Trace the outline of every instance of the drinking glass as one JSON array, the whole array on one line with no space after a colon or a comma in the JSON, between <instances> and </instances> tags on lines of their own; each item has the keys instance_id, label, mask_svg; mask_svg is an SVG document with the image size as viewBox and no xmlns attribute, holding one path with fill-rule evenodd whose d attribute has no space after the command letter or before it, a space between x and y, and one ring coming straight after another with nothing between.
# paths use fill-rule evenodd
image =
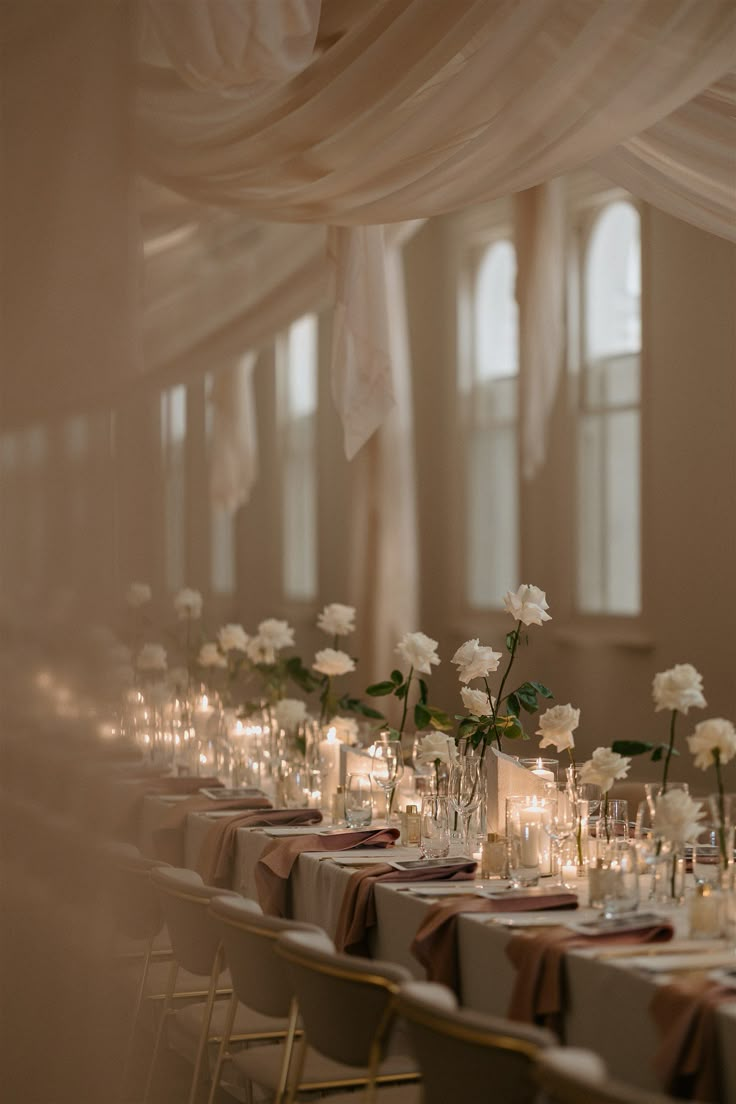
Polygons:
<instances>
[{"instance_id":1,"label":"drinking glass","mask_svg":"<svg viewBox=\"0 0 736 1104\"><path fill-rule=\"evenodd\" d=\"M546 799L526 796L511 796L506 799L506 829L509 851L509 871L512 884L517 887L537 886L543 870L548 873L550 854L549 836L545 830L545 823L550 818L553 804Z\"/></svg>"},{"instance_id":2,"label":"drinking glass","mask_svg":"<svg viewBox=\"0 0 736 1104\"><path fill-rule=\"evenodd\" d=\"M696 885L705 885L720 886L722 881L721 845L719 825L715 823L704 823L699 826L698 835L693 844L692 869Z\"/></svg>"},{"instance_id":3,"label":"drinking glass","mask_svg":"<svg viewBox=\"0 0 736 1104\"><path fill-rule=\"evenodd\" d=\"M653 816L656 809L656 801L662 792L662 784L658 782L654 783L649 782L644 785L646 800ZM682 782L668 782L667 787L667 791L674 790L681 790L687 794L689 791L689 787L688 783Z\"/></svg>"},{"instance_id":4,"label":"drinking glass","mask_svg":"<svg viewBox=\"0 0 736 1104\"><path fill-rule=\"evenodd\" d=\"M345 796L345 818L349 827L364 827L371 824L372 816L372 795L371 780L367 775L349 774L346 781Z\"/></svg>"},{"instance_id":5,"label":"drinking glass","mask_svg":"<svg viewBox=\"0 0 736 1104\"><path fill-rule=\"evenodd\" d=\"M449 801L446 795L433 794L425 794L422 799L420 817L420 850L423 858L436 858L448 856L450 848L450 820Z\"/></svg>"},{"instance_id":6,"label":"drinking glass","mask_svg":"<svg viewBox=\"0 0 736 1104\"><path fill-rule=\"evenodd\" d=\"M469 850L469 831L471 814L479 807L482 797L481 777L479 760L471 756L463 756L451 765L449 780L449 794L453 807L462 818L463 840L463 849L467 854Z\"/></svg>"},{"instance_id":7,"label":"drinking glass","mask_svg":"<svg viewBox=\"0 0 736 1104\"><path fill-rule=\"evenodd\" d=\"M375 741L370 750L371 762L370 777L374 784L385 791L386 797L387 822L391 822L393 799L396 787L403 774L404 768L401 744L399 740L391 739Z\"/></svg>"},{"instance_id":8,"label":"drinking glass","mask_svg":"<svg viewBox=\"0 0 736 1104\"><path fill-rule=\"evenodd\" d=\"M598 862L598 891L602 901L603 915L607 919L639 909L639 881L638 862L635 848L625 840L617 839L609 845L606 853ZM591 896L594 889L591 885Z\"/></svg>"},{"instance_id":9,"label":"drinking glass","mask_svg":"<svg viewBox=\"0 0 736 1104\"><path fill-rule=\"evenodd\" d=\"M550 803L550 814L543 824L544 829L554 844L554 859L553 868L562 871L562 863L561 859L563 844L572 838L575 833L578 821L578 804L573 792L568 789L560 790L553 783L545 788L545 796Z\"/></svg>"}]
</instances>

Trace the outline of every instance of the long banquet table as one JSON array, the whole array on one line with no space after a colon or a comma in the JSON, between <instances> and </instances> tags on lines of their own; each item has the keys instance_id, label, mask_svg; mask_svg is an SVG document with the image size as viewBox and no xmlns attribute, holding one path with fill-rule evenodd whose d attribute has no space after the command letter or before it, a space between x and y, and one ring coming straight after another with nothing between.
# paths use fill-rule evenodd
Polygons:
<instances>
[{"instance_id":1,"label":"long banquet table","mask_svg":"<svg viewBox=\"0 0 736 1104\"><path fill-rule=\"evenodd\" d=\"M597 951L573 949L566 952L566 1006L564 1028L566 1044L593 1049L604 1058L612 1075L649 1090L660 1089L652 1062L660 1041L648 1008L661 978L632 969L622 960L597 958ZM466 914L459 917L457 932L460 973L460 996L464 1006L505 1017L514 981L514 968L504 952L512 932L485 914ZM370 859L385 860L386 852L362 850L333 856L328 852L301 854L290 878L291 911L294 918L319 925L333 936L345 888L356 866ZM371 939L372 956L404 965L417 978L424 978L424 970L410 952L411 941L434 899L393 885L375 885L377 923ZM262 829L244 828L238 830L232 887L245 896L257 899L253 871L260 855L273 838ZM719 1007L717 1019L725 1104L736 1102L736 1001ZM194 869L202 844L216 817L221 814L190 813L185 828L185 863ZM143 800L140 844L149 851L153 831L177 801L150 795ZM687 935L687 919L683 910L673 910L671 916L678 937ZM418 858L417 848L394 847L392 858ZM582 917L588 911L581 909L576 915Z\"/></svg>"}]
</instances>

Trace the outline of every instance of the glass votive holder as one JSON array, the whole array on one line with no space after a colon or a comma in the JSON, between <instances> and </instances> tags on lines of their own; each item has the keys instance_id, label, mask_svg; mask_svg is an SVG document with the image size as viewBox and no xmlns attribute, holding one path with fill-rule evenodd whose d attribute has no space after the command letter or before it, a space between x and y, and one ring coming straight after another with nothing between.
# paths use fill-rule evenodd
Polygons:
<instances>
[{"instance_id":1,"label":"glass votive holder","mask_svg":"<svg viewBox=\"0 0 736 1104\"><path fill-rule=\"evenodd\" d=\"M559 762L557 759L537 757L539 758L520 758L519 763L539 778L541 782L558 784L558 778Z\"/></svg>"},{"instance_id":2,"label":"glass votive holder","mask_svg":"<svg viewBox=\"0 0 736 1104\"><path fill-rule=\"evenodd\" d=\"M726 934L726 905L725 896L718 887L710 882L703 882L695 886L694 892L688 901L689 929L690 938L697 939L717 939Z\"/></svg>"},{"instance_id":3,"label":"glass votive holder","mask_svg":"<svg viewBox=\"0 0 736 1104\"><path fill-rule=\"evenodd\" d=\"M371 780L366 774L350 774L347 776L344 796L345 802L345 819L348 827L367 827L372 823L373 806Z\"/></svg>"},{"instance_id":4,"label":"glass votive holder","mask_svg":"<svg viewBox=\"0 0 736 1104\"><path fill-rule=\"evenodd\" d=\"M436 858L448 856L450 849L450 806L449 799L446 795L428 794L422 797L420 817L420 850L423 858Z\"/></svg>"},{"instance_id":5,"label":"glass votive holder","mask_svg":"<svg viewBox=\"0 0 736 1104\"><path fill-rule=\"evenodd\" d=\"M525 795L521 796L511 796L506 799L506 834L508 842L509 876L514 887L536 886L542 874L551 874L551 839L544 825L549 822L552 811L552 803L546 799Z\"/></svg>"},{"instance_id":6,"label":"glass votive holder","mask_svg":"<svg viewBox=\"0 0 736 1104\"><path fill-rule=\"evenodd\" d=\"M640 899L638 861L635 849L625 840L617 839L610 844L605 852L599 854L589 868L589 905L593 907L602 907L604 918L612 918L620 914L634 911L638 908Z\"/></svg>"}]
</instances>

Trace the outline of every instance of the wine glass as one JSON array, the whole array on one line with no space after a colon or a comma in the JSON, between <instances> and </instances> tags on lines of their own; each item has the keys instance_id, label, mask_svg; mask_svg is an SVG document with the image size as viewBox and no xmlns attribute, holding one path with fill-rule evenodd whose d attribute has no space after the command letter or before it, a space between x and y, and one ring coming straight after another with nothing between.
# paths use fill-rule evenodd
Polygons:
<instances>
[{"instance_id":1,"label":"wine glass","mask_svg":"<svg viewBox=\"0 0 736 1104\"><path fill-rule=\"evenodd\" d=\"M554 782L545 788L545 796L551 803L550 815L544 820L543 828L552 841L555 860L555 869L562 871L562 845L573 837L578 823L578 802L574 792L570 787L559 790Z\"/></svg>"},{"instance_id":2,"label":"wine glass","mask_svg":"<svg viewBox=\"0 0 736 1104\"><path fill-rule=\"evenodd\" d=\"M396 787L403 774L404 768L401 744L400 740L391 739L375 741L370 750L371 762L370 778L379 788L383 789L386 795L386 802L387 822L391 822L393 798Z\"/></svg>"},{"instance_id":3,"label":"wine glass","mask_svg":"<svg viewBox=\"0 0 736 1104\"><path fill-rule=\"evenodd\" d=\"M482 795L480 768L480 760L473 757L463 756L451 765L449 781L449 794L452 805L462 819L463 839L463 851L469 853L469 831L471 815L481 803Z\"/></svg>"}]
</instances>

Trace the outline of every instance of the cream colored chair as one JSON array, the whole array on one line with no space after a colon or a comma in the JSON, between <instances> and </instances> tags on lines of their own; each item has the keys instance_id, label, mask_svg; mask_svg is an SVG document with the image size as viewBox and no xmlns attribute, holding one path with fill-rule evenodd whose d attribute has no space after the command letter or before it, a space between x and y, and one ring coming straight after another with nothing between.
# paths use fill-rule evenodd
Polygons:
<instances>
[{"instance_id":1,"label":"cream colored chair","mask_svg":"<svg viewBox=\"0 0 736 1104\"><path fill-rule=\"evenodd\" d=\"M338 1063L352 1071L353 1083L365 1085L365 1091L357 1098L369 1102L409 1104L420 1099L416 1061L410 1056L408 1040L395 1031L395 1001L400 986L412 977L402 966L337 953L331 940L325 933L291 932L279 938L275 951L285 960L298 1003L304 1033L291 1081L289 1100L293 1100L297 1090L306 1088L304 1073L312 1053L324 1060ZM336 1104L356 1100L356 1094L329 1098Z\"/></svg>"},{"instance_id":2,"label":"cream colored chair","mask_svg":"<svg viewBox=\"0 0 736 1104\"><path fill-rule=\"evenodd\" d=\"M459 1008L454 994L446 986L423 982L410 982L400 988L397 1001L397 1012L405 1019L423 1080L423 1104L445 1104L454 1100L466 1104L488 1104L490 1099L505 1104L534 1104L537 1092L534 1077L535 1062L540 1052L555 1042L554 1036L547 1031Z\"/></svg>"},{"instance_id":3,"label":"cream colored chair","mask_svg":"<svg viewBox=\"0 0 736 1104\"><path fill-rule=\"evenodd\" d=\"M590 1051L571 1047L553 1047L540 1053L536 1064L535 1077L542 1091L542 1104L676 1104L672 1097L637 1089L609 1079L605 1064L599 1056Z\"/></svg>"},{"instance_id":4,"label":"cream colored chair","mask_svg":"<svg viewBox=\"0 0 736 1104\"><path fill-rule=\"evenodd\" d=\"M161 1045L172 1017L185 1016L183 1033L186 1042L183 1048L186 1057L190 1057L191 1031L195 1039L193 1060L194 1064L189 1100L193 1104L205 1060L214 1005L217 998L229 997L232 992L225 970L224 954L217 932L211 922L208 909L213 897L227 895L238 896L230 891L204 885L200 876L193 871L168 867L155 867L149 874L158 896L162 912L169 934L173 955L143 1097L144 1104L149 1100ZM189 1000L202 995L201 987L193 989L187 985L183 992L177 992L177 980L181 969L196 980L208 979L205 1003L176 1012L176 1001Z\"/></svg>"}]
</instances>

